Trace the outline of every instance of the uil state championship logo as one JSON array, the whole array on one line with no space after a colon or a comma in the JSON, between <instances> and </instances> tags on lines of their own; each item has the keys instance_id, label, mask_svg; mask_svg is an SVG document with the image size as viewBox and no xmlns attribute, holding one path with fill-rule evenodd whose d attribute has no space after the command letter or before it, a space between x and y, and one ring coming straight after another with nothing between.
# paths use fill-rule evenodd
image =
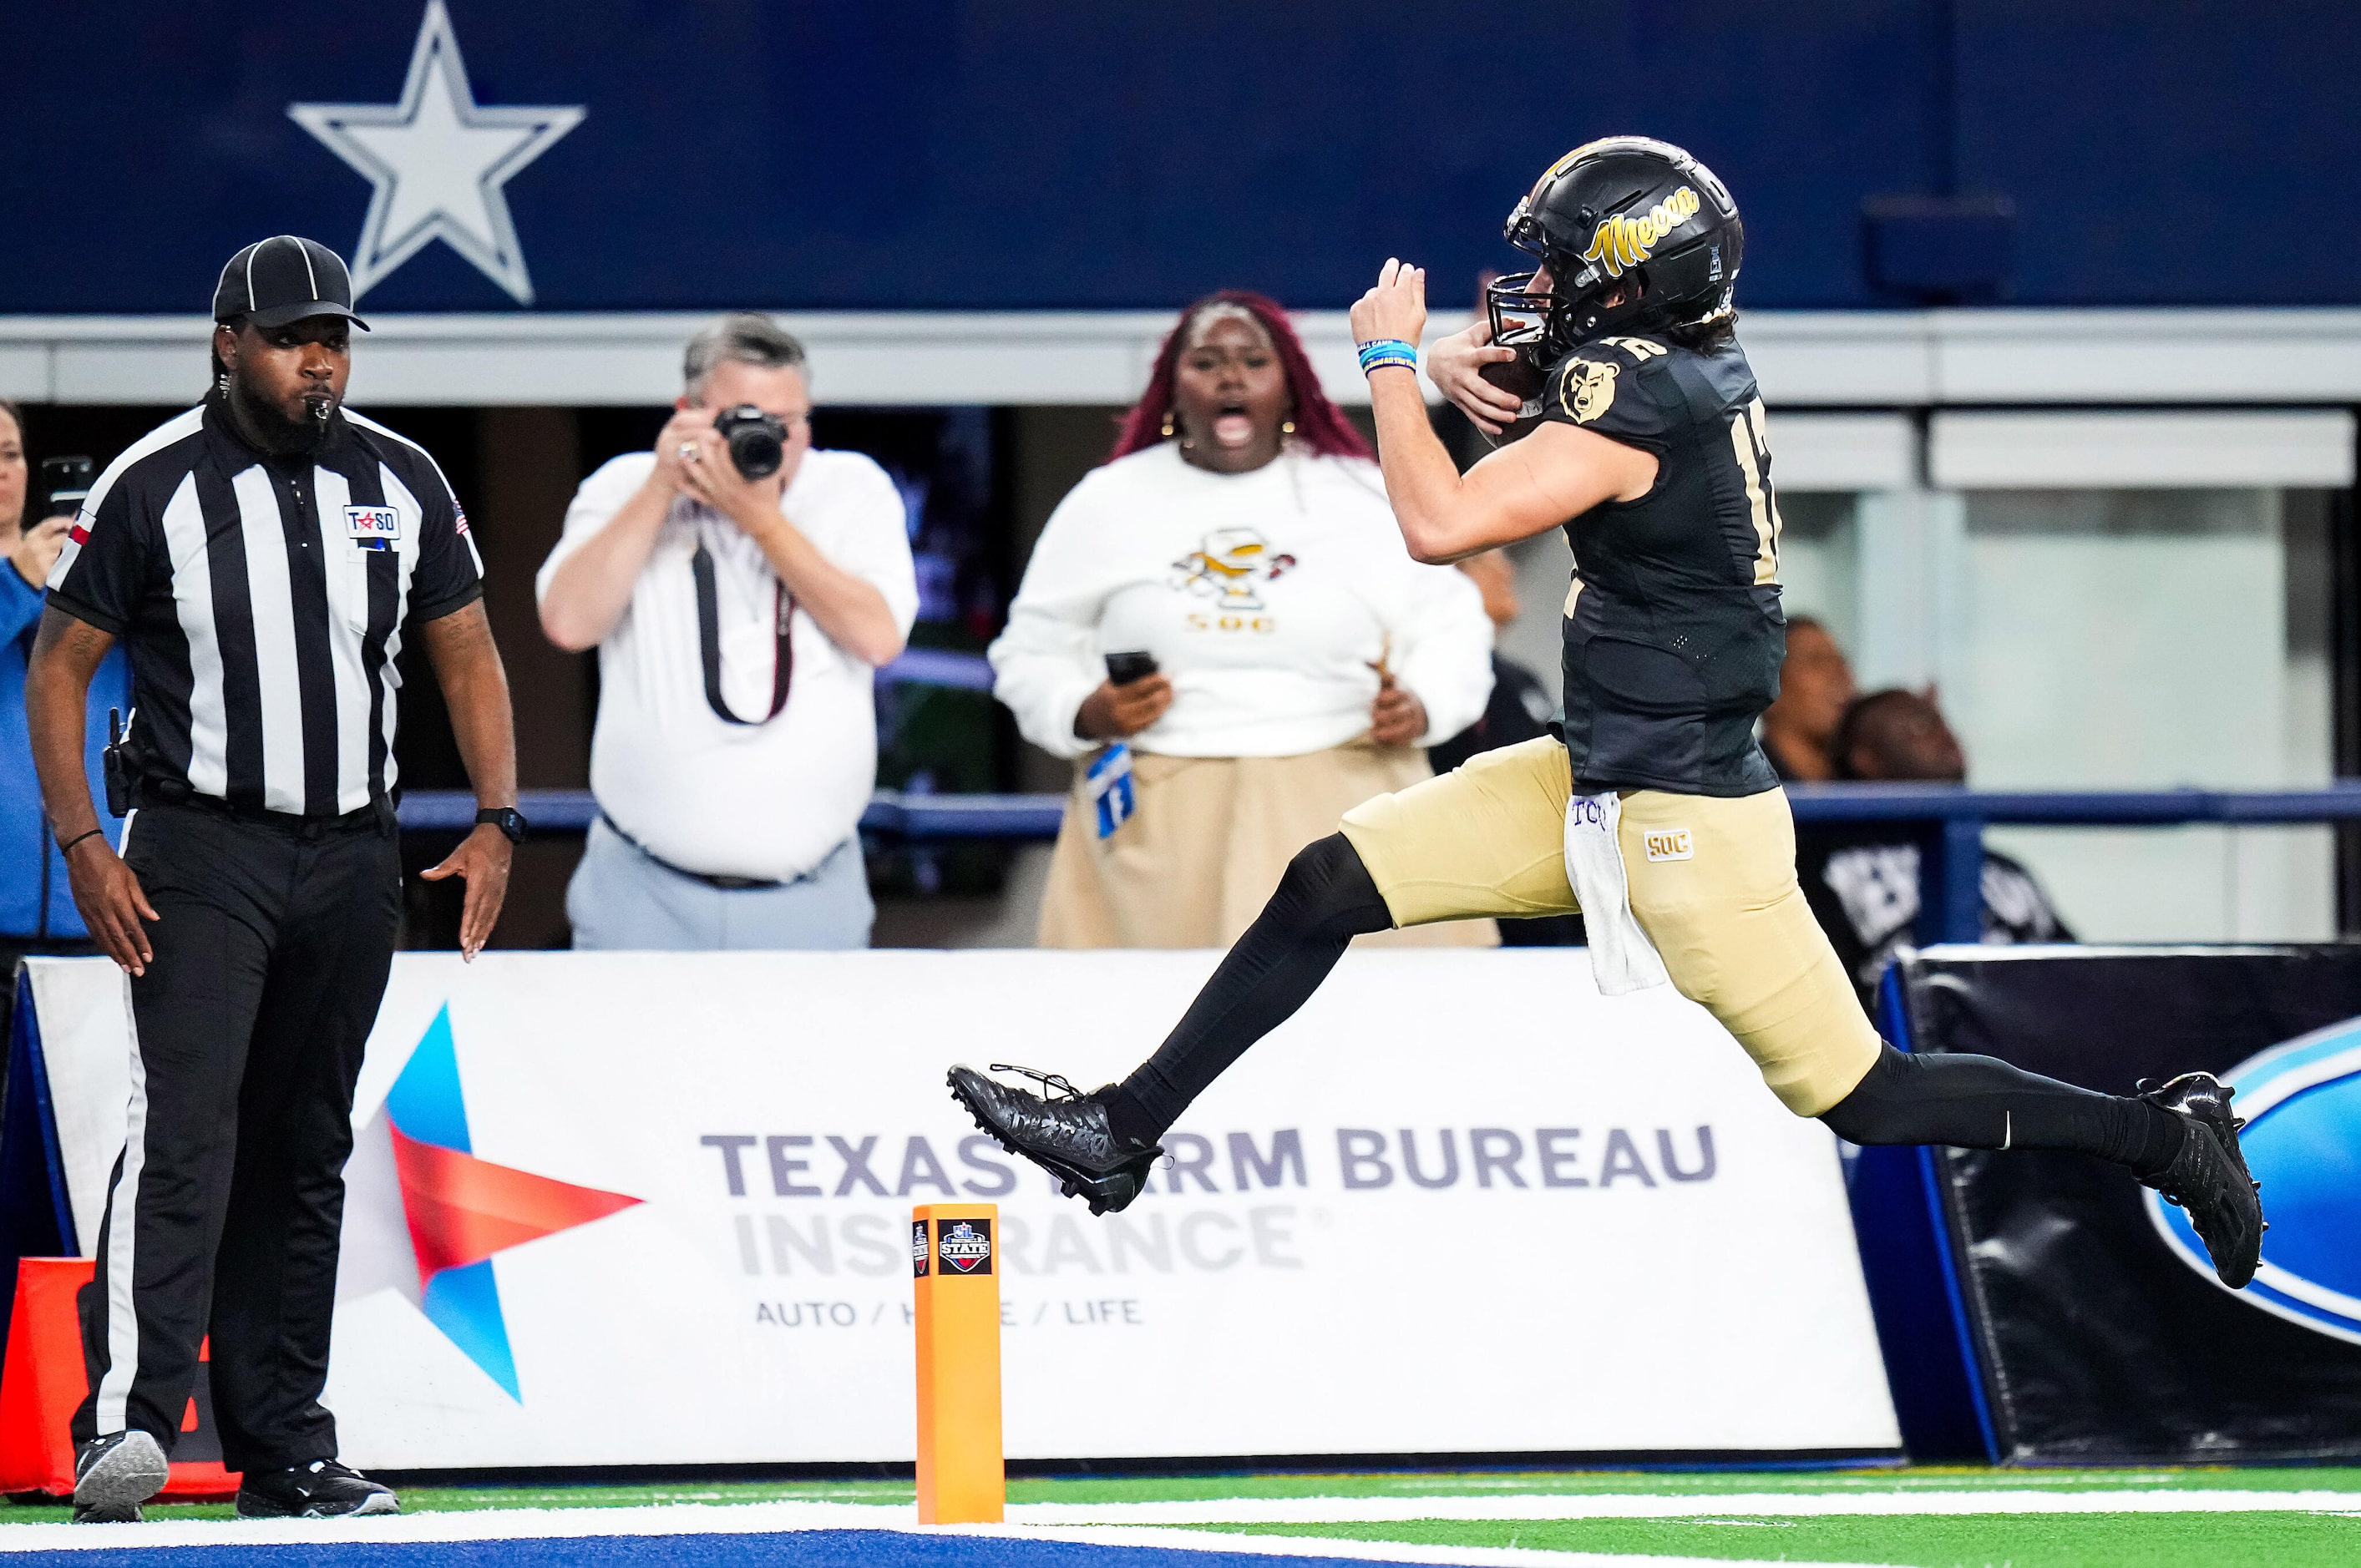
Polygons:
<instances>
[{"instance_id":1,"label":"uil state championship logo","mask_svg":"<svg viewBox=\"0 0 2361 1568\"><path fill-rule=\"evenodd\" d=\"M964 1275L991 1273L992 1243L991 1238L992 1222L987 1219L953 1221L942 1225L937 1251L941 1263L951 1273Z\"/></svg>"},{"instance_id":2,"label":"uil state championship logo","mask_svg":"<svg viewBox=\"0 0 2361 1568\"><path fill-rule=\"evenodd\" d=\"M390 1288L401 1290L448 1340L513 1399L522 1398L494 1268L497 1254L606 1217L640 1202L640 1199L567 1182L491 1162L475 1156L447 1003L424 1032L378 1113L357 1136L351 1171L357 1188L390 1169L400 1213L384 1212L383 1188L348 1216L338 1296L351 1297Z\"/></svg>"}]
</instances>

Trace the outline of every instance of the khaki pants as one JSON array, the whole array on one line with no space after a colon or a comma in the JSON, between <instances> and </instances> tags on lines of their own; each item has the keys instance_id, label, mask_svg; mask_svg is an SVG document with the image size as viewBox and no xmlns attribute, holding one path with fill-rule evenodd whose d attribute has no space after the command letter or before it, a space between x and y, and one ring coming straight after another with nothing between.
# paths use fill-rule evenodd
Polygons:
<instances>
[{"instance_id":1,"label":"khaki pants","mask_svg":"<svg viewBox=\"0 0 2361 1568\"><path fill-rule=\"evenodd\" d=\"M1275 892L1290 860L1305 846L1335 831L1343 814L1374 796L1409 788L1433 776L1422 750L1351 744L1292 757L1194 758L1134 753L1137 814L1108 839L1096 837L1094 810L1080 764L1053 854L1038 937L1044 948L1200 948L1227 947L1242 935ZM1470 919L1424 929L1375 934L1359 941L1378 946L1494 946L1499 931L1489 919Z\"/></svg>"},{"instance_id":2,"label":"khaki pants","mask_svg":"<svg viewBox=\"0 0 2361 1568\"><path fill-rule=\"evenodd\" d=\"M1754 1059L1773 1092L1797 1115L1818 1115L1851 1091L1876 1059L1881 1045L1838 958L1812 916L1795 877L1793 822L1783 791L1731 799L1637 789L1623 793L1620 839L1634 915L1657 948L1676 989L1711 1012ZM1342 825L1400 927L1485 916L1510 917L1576 912L1564 860L1565 813L1573 784L1564 745L1547 738L1478 755L1451 773L1373 800L1347 813ZM1687 859L1650 861L1643 851L1648 832L1686 829L1694 851Z\"/></svg>"}]
</instances>

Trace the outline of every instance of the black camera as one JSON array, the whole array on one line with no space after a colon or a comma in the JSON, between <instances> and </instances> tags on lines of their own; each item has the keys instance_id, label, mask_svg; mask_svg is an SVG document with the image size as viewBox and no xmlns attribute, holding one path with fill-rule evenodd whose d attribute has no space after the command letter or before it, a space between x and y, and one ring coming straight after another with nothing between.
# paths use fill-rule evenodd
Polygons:
<instances>
[{"instance_id":1,"label":"black camera","mask_svg":"<svg viewBox=\"0 0 2361 1568\"><path fill-rule=\"evenodd\" d=\"M727 444L733 466L748 480L763 479L777 472L783 464L786 433L784 421L749 403L730 407L716 415L712 426Z\"/></svg>"}]
</instances>

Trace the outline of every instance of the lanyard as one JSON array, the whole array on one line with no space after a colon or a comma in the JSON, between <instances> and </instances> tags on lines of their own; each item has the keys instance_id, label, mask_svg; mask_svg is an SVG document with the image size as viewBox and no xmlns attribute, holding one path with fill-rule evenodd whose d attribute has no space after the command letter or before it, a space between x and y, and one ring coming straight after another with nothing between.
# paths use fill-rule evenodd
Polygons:
<instances>
[{"instance_id":1,"label":"lanyard","mask_svg":"<svg viewBox=\"0 0 2361 1568\"><path fill-rule=\"evenodd\" d=\"M788 697L794 670L790 632L795 602L781 582L774 587L774 620L776 641L773 697L769 711L759 720L743 719L730 710L721 691L718 597L714 562L701 539L691 559L697 602L700 651L705 695L711 710L721 719L737 725L757 725L778 716Z\"/></svg>"}]
</instances>

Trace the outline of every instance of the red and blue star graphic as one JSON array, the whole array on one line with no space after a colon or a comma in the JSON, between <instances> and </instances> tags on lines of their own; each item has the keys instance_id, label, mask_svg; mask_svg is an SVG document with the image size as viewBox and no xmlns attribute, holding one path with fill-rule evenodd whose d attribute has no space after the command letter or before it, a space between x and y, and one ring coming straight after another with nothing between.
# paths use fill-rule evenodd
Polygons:
<instances>
[{"instance_id":1,"label":"red and blue star graphic","mask_svg":"<svg viewBox=\"0 0 2361 1568\"><path fill-rule=\"evenodd\" d=\"M495 1254L601 1218L642 1201L635 1198L569 1183L483 1160L473 1154L447 1003L437 1014L387 1096L386 1108L402 1206L422 1291L421 1308L440 1331L514 1399L522 1399L493 1267Z\"/></svg>"}]
</instances>

